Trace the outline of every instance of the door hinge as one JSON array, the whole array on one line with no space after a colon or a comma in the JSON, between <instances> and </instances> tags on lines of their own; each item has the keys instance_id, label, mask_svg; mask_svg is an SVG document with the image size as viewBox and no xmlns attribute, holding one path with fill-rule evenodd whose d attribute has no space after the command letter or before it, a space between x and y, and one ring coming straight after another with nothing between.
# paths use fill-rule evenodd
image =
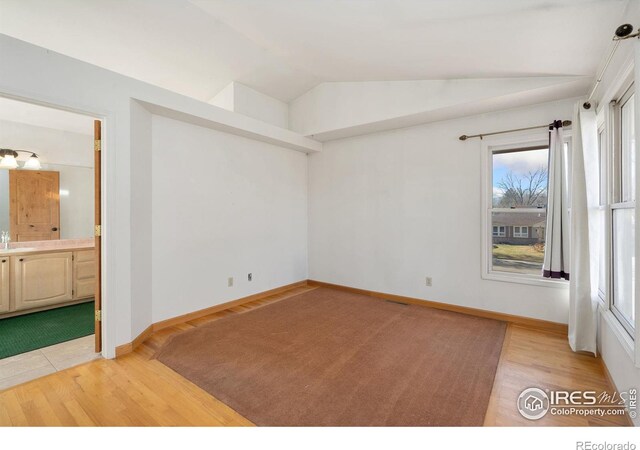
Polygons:
<instances>
[{"instance_id":1,"label":"door hinge","mask_svg":"<svg viewBox=\"0 0 640 450\"><path fill-rule=\"evenodd\" d=\"M96 310L95 313L95 321L101 321L101 310Z\"/></svg>"},{"instance_id":2,"label":"door hinge","mask_svg":"<svg viewBox=\"0 0 640 450\"><path fill-rule=\"evenodd\" d=\"M101 140L97 139L99 140L94 140L94 150L99 152L100 150L101 152Z\"/></svg>"},{"instance_id":3,"label":"door hinge","mask_svg":"<svg viewBox=\"0 0 640 450\"><path fill-rule=\"evenodd\" d=\"M96 225L95 228L95 232L94 234L96 237L100 237L101 235L101 225Z\"/></svg>"}]
</instances>

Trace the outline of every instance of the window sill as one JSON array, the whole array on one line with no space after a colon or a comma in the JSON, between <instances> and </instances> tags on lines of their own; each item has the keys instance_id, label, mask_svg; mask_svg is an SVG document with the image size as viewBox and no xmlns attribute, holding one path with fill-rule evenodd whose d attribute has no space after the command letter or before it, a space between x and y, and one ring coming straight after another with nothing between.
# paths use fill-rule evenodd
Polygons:
<instances>
[{"instance_id":1,"label":"window sill","mask_svg":"<svg viewBox=\"0 0 640 450\"><path fill-rule=\"evenodd\" d=\"M501 272L489 272L483 274L482 278L486 280L505 282L538 286L552 288L569 289L569 281L547 279L530 277L524 275L512 274L508 274Z\"/></svg>"},{"instance_id":2,"label":"window sill","mask_svg":"<svg viewBox=\"0 0 640 450\"><path fill-rule=\"evenodd\" d=\"M612 312L601 305L599 309L600 313L607 324L620 343L623 348L628 355L632 362L635 362L635 356L634 343L631 337Z\"/></svg>"}]
</instances>

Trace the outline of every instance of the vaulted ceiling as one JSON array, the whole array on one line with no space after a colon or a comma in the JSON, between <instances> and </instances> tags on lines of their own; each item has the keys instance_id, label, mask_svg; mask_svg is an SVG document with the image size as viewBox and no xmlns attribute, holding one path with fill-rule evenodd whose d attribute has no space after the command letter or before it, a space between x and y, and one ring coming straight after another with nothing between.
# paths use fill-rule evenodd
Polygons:
<instances>
[{"instance_id":1,"label":"vaulted ceiling","mask_svg":"<svg viewBox=\"0 0 640 450\"><path fill-rule=\"evenodd\" d=\"M156 85L202 100L208 101L231 81L238 81L266 94L287 102L325 81L368 81L570 76L594 76L629 0L283 0L138 0L118 1L36 0L0 0L0 32Z\"/></svg>"}]
</instances>

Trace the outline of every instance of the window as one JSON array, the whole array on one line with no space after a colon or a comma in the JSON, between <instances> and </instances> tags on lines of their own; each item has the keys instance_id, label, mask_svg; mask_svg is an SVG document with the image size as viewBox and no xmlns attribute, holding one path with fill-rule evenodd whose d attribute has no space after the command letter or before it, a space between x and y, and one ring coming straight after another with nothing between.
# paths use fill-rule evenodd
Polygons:
<instances>
[{"instance_id":1,"label":"window","mask_svg":"<svg viewBox=\"0 0 640 450\"><path fill-rule=\"evenodd\" d=\"M524 144L516 146L489 148L489 159L491 198L488 214L488 223L493 229L488 247L487 273L542 280L546 218L548 158L548 147L543 140L537 140L535 145Z\"/></svg>"},{"instance_id":2,"label":"window","mask_svg":"<svg viewBox=\"0 0 640 450\"><path fill-rule=\"evenodd\" d=\"M519 238L528 238L529 234L528 231L528 227L524 226L515 226L514 229L514 237Z\"/></svg>"},{"instance_id":3,"label":"window","mask_svg":"<svg viewBox=\"0 0 640 450\"><path fill-rule=\"evenodd\" d=\"M506 227L504 226L493 226L493 236L496 237L505 237L506 235Z\"/></svg>"},{"instance_id":4,"label":"window","mask_svg":"<svg viewBox=\"0 0 640 450\"><path fill-rule=\"evenodd\" d=\"M632 85L620 98L615 104L613 114L614 120L613 124L615 137L612 156L614 166L611 174L612 178L612 200L610 205L611 253L612 257L611 276L611 311L632 337L635 321L635 270L636 265L634 249L635 245L635 190L636 186L635 171L635 109L634 105L635 93Z\"/></svg>"}]
</instances>

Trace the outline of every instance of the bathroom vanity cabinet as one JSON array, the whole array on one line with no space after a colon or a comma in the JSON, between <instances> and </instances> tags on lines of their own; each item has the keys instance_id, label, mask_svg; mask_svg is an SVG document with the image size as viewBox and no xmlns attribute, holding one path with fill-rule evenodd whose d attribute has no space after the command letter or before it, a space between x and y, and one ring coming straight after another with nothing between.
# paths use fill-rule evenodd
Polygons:
<instances>
[{"instance_id":1,"label":"bathroom vanity cabinet","mask_svg":"<svg viewBox=\"0 0 640 450\"><path fill-rule=\"evenodd\" d=\"M17 249L0 254L1 267L0 296L0 317L46 309L61 305L79 302L93 297L95 286L95 253L93 248L85 249L40 251L35 249L21 251Z\"/></svg>"}]
</instances>

